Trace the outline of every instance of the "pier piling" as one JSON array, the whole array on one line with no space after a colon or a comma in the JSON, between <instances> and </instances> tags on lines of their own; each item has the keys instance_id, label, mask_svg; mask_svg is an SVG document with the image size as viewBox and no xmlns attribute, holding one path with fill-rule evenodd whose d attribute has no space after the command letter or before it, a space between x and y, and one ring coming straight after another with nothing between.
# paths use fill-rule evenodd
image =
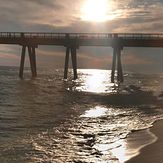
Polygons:
<instances>
[{"instance_id":1,"label":"pier piling","mask_svg":"<svg viewBox=\"0 0 163 163\"><path fill-rule=\"evenodd\" d=\"M75 81L78 77L77 72L77 49L74 45L74 47L66 47L66 53L65 60L64 75L64 79L67 79L68 73L69 58L70 52L71 54L72 65L73 73L74 77L73 77Z\"/></svg>"},{"instance_id":2,"label":"pier piling","mask_svg":"<svg viewBox=\"0 0 163 163\"><path fill-rule=\"evenodd\" d=\"M19 76L22 80L23 77L23 73L24 69L25 58L26 46L22 46L22 51L20 64L19 75Z\"/></svg>"},{"instance_id":3,"label":"pier piling","mask_svg":"<svg viewBox=\"0 0 163 163\"><path fill-rule=\"evenodd\" d=\"M119 47L117 50L117 81L119 82L123 82L123 73L121 59L121 50Z\"/></svg>"},{"instance_id":4,"label":"pier piling","mask_svg":"<svg viewBox=\"0 0 163 163\"><path fill-rule=\"evenodd\" d=\"M76 51L76 47L72 47L71 49L71 53L72 65L74 77L74 80L78 79L77 78L77 58Z\"/></svg>"},{"instance_id":5,"label":"pier piling","mask_svg":"<svg viewBox=\"0 0 163 163\"><path fill-rule=\"evenodd\" d=\"M67 46L66 51L65 61L64 74L64 79L67 79L68 72L69 58L70 48L68 47Z\"/></svg>"},{"instance_id":6,"label":"pier piling","mask_svg":"<svg viewBox=\"0 0 163 163\"><path fill-rule=\"evenodd\" d=\"M113 50L113 56L112 67L111 78L111 82L114 83L115 79L115 72L117 66L117 82L123 82L124 81L123 76L122 64L121 59L121 48L119 47L114 47Z\"/></svg>"},{"instance_id":7,"label":"pier piling","mask_svg":"<svg viewBox=\"0 0 163 163\"><path fill-rule=\"evenodd\" d=\"M112 66L111 78L111 82L114 83L115 74L116 64L116 49L114 47L113 51L113 55Z\"/></svg>"},{"instance_id":8,"label":"pier piling","mask_svg":"<svg viewBox=\"0 0 163 163\"><path fill-rule=\"evenodd\" d=\"M36 59L36 51L34 46L31 48L32 50L33 63L34 75L34 77L37 77L37 72Z\"/></svg>"},{"instance_id":9,"label":"pier piling","mask_svg":"<svg viewBox=\"0 0 163 163\"><path fill-rule=\"evenodd\" d=\"M35 72L34 63L34 59L32 51L32 47L30 46L28 46L28 51L29 55L30 65L32 76L33 79L35 76Z\"/></svg>"}]
</instances>

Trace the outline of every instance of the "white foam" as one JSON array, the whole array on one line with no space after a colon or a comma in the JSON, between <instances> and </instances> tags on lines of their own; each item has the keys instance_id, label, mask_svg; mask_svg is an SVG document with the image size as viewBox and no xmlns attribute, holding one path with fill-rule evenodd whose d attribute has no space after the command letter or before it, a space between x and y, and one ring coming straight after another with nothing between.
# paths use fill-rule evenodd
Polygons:
<instances>
[{"instance_id":1,"label":"white foam","mask_svg":"<svg viewBox=\"0 0 163 163\"><path fill-rule=\"evenodd\" d=\"M146 146L147 146L157 141L157 137L148 129L144 130L141 130L133 133L126 139L119 140L121 141L121 146L112 150L113 155L114 155L118 158L120 163L123 163L136 156L140 153L140 150Z\"/></svg>"}]
</instances>

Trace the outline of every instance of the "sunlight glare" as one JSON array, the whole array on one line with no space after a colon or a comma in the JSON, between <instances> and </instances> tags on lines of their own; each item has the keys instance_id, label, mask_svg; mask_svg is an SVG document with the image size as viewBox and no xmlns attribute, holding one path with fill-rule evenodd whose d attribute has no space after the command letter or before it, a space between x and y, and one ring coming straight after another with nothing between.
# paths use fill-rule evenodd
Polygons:
<instances>
[{"instance_id":1,"label":"sunlight glare","mask_svg":"<svg viewBox=\"0 0 163 163\"><path fill-rule=\"evenodd\" d=\"M91 109L85 112L85 114L80 117L94 118L100 117L105 115L107 111L107 108L102 107L98 106L96 107Z\"/></svg>"},{"instance_id":2,"label":"sunlight glare","mask_svg":"<svg viewBox=\"0 0 163 163\"><path fill-rule=\"evenodd\" d=\"M110 74L112 73L107 70L98 70L94 69L90 70L91 69L86 69L84 70L79 70L78 72L82 74L84 74L80 76L80 77L82 81L82 84L75 87L75 90L80 91L86 92L99 93L110 93L117 92L117 90L115 88L115 84L110 82Z\"/></svg>"},{"instance_id":3,"label":"sunlight glare","mask_svg":"<svg viewBox=\"0 0 163 163\"><path fill-rule=\"evenodd\" d=\"M108 0L86 0L81 10L82 14L81 19L82 17L82 20L97 22L102 22L112 19L112 18L111 14L109 17L108 12L111 11L111 4L109 4Z\"/></svg>"},{"instance_id":4,"label":"sunlight glare","mask_svg":"<svg viewBox=\"0 0 163 163\"><path fill-rule=\"evenodd\" d=\"M119 163L124 163L127 159L128 161L128 157L126 153L126 144L125 140L118 140L120 141L116 143L118 144L122 144L118 147L116 148L113 148L111 151L115 157L116 156L119 160Z\"/></svg>"}]
</instances>

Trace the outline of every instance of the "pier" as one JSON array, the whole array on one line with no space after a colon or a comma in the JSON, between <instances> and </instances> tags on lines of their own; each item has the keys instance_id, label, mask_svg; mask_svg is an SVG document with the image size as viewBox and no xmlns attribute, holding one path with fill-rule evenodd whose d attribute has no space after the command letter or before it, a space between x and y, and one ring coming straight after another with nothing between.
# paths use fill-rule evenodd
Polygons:
<instances>
[{"instance_id":1,"label":"pier","mask_svg":"<svg viewBox=\"0 0 163 163\"><path fill-rule=\"evenodd\" d=\"M36 49L40 45L65 46L65 60L64 75L64 79L67 79L68 75L69 59L71 56L72 63L72 67L74 76L74 80L78 78L77 69L77 50L82 46L95 46L112 47L113 49L112 69L111 76L111 82L115 82L115 74L117 71L117 82L124 82L123 75L123 71L121 57L121 52L124 47L163 47L163 34L155 33L156 34L130 33L32 33L24 32L26 33L18 32L0 32L0 44L6 44L19 45L22 47L20 63L19 78L23 78L24 67L25 59L26 52L28 52L29 58L32 77L35 78L37 75L36 53Z\"/></svg>"}]
</instances>

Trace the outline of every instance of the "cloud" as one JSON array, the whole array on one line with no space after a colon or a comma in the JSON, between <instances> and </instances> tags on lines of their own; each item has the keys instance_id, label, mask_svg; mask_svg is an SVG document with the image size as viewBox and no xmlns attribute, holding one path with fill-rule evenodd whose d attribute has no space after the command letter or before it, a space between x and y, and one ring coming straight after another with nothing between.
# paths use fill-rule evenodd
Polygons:
<instances>
[{"instance_id":1,"label":"cloud","mask_svg":"<svg viewBox=\"0 0 163 163\"><path fill-rule=\"evenodd\" d=\"M157 0L125 0L121 1L115 0L108 0L112 6L112 10L107 13L110 14L116 14L115 19L106 22L100 23L94 23L86 21L82 21L80 17L80 9L82 4L85 0L15 0L0 0L0 18L1 22L0 31L21 31L54 32L122 32L163 32L163 1ZM80 48L78 58L79 56L79 66L84 68L85 67L96 67L109 69L107 68L111 66L112 49L106 48ZM161 50L154 51L156 50L151 51L150 49L140 50L133 48L133 51L125 51L127 54L125 59L125 63L131 67L133 66L140 65L142 66L160 63L161 54ZM38 61L41 65L45 65L48 63L62 67L64 58L64 48L48 47L39 47L38 51ZM20 49L17 47L8 47L1 44L0 56L1 60L0 64L5 63L10 58L14 58L14 64L18 64L18 59L20 56ZM157 57L152 54L158 53ZM133 62L134 65L131 65L132 60Z\"/></svg>"},{"instance_id":2,"label":"cloud","mask_svg":"<svg viewBox=\"0 0 163 163\"><path fill-rule=\"evenodd\" d=\"M112 32L119 31L117 32L135 31L139 32L143 31L154 31L156 27L154 29L154 24L158 24L160 26L157 26L158 30L162 31L161 25L162 27L163 9L163 3L158 0L142 0L136 1L132 0L116 1L110 0L110 4L112 4L112 10L107 14L113 14L117 15L114 20L109 21L101 24L88 22L80 20L81 15L80 9L83 2L84 4L84 0L78 0L74 1L70 0L27 0L4 0L6 1L0 0L0 13L1 25L0 30L3 31L7 30L8 31L51 31L55 32L59 31L90 32L107 32Z\"/></svg>"}]
</instances>

